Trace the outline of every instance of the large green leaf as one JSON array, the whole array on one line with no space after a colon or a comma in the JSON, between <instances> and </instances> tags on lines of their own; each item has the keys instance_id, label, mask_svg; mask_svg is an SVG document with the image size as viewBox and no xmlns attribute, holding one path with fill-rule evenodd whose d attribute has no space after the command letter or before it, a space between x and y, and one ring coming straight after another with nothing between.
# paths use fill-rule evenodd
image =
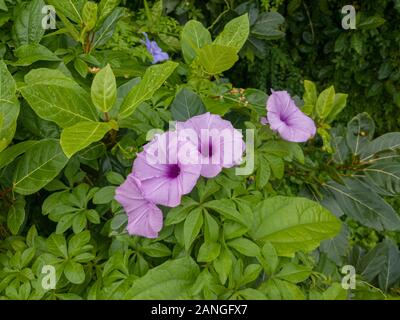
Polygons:
<instances>
[{"instance_id":1,"label":"large green leaf","mask_svg":"<svg viewBox=\"0 0 400 320\"><path fill-rule=\"evenodd\" d=\"M22 95L28 102L34 111L43 119L55 122L61 127L68 127L82 121L98 121L98 115L96 110L91 101L90 95L73 80L57 70L45 69L36 69L28 73L25 77L26 86L20 88Z\"/></svg>"},{"instance_id":2,"label":"large green leaf","mask_svg":"<svg viewBox=\"0 0 400 320\"><path fill-rule=\"evenodd\" d=\"M25 220L25 205L26 203L24 197L20 197L15 201L9 209L7 219L7 225L12 234L14 235L18 234L19 230L20 230L21 226Z\"/></svg>"},{"instance_id":3,"label":"large green leaf","mask_svg":"<svg viewBox=\"0 0 400 320\"><path fill-rule=\"evenodd\" d=\"M124 9L119 7L115 8L113 12L106 18L104 22L100 28L95 34L95 36L93 44L93 48L101 46L107 43L108 40L111 39L114 33L117 23L119 20L124 14Z\"/></svg>"},{"instance_id":4,"label":"large green leaf","mask_svg":"<svg viewBox=\"0 0 400 320\"><path fill-rule=\"evenodd\" d=\"M14 53L18 60L12 64L15 66L28 66L38 61L60 61L60 58L51 51L44 46L36 43L32 43L30 44L26 44L21 46L16 49Z\"/></svg>"},{"instance_id":5,"label":"large green leaf","mask_svg":"<svg viewBox=\"0 0 400 320\"><path fill-rule=\"evenodd\" d=\"M16 158L34 146L39 142L37 141L27 140L9 147L0 153L0 169L1 169L11 163Z\"/></svg>"},{"instance_id":6,"label":"large green leaf","mask_svg":"<svg viewBox=\"0 0 400 320\"><path fill-rule=\"evenodd\" d=\"M191 245L196 238L200 231L203 224L203 216L202 209L200 208L196 208L196 209L190 212L185 220L184 225L184 240L185 248L187 251L189 250Z\"/></svg>"},{"instance_id":7,"label":"large green leaf","mask_svg":"<svg viewBox=\"0 0 400 320\"><path fill-rule=\"evenodd\" d=\"M280 30L280 26L284 23L284 17L277 12L266 12L259 15L253 27L252 28L251 33L256 37L268 40L277 39L282 37L286 34Z\"/></svg>"},{"instance_id":8,"label":"large green leaf","mask_svg":"<svg viewBox=\"0 0 400 320\"><path fill-rule=\"evenodd\" d=\"M97 22L98 25L101 25L104 21L113 11L116 7L120 4L121 0L101 0L98 6L98 10L99 16Z\"/></svg>"},{"instance_id":9,"label":"large green leaf","mask_svg":"<svg viewBox=\"0 0 400 320\"><path fill-rule=\"evenodd\" d=\"M333 86L329 87L323 91L322 91L318 97L316 105L316 110L318 115L321 119L325 119L330 113L332 110L334 105L335 95L335 91Z\"/></svg>"},{"instance_id":10,"label":"large green leaf","mask_svg":"<svg viewBox=\"0 0 400 320\"><path fill-rule=\"evenodd\" d=\"M82 10L86 0L47 0L47 2L55 7L58 13L61 13L66 17L74 22L80 25L83 21L82 14Z\"/></svg>"},{"instance_id":11,"label":"large green leaf","mask_svg":"<svg viewBox=\"0 0 400 320\"><path fill-rule=\"evenodd\" d=\"M325 184L325 188L332 193L337 203L343 212L357 221L366 226L379 231L385 230L396 231L400 230L400 218L393 208L382 199L377 193L371 192L370 187L364 185L355 179L344 179L345 185L342 185L332 181Z\"/></svg>"},{"instance_id":12,"label":"large green leaf","mask_svg":"<svg viewBox=\"0 0 400 320\"><path fill-rule=\"evenodd\" d=\"M218 36L213 43L220 45L234 48L238 53L248 39L249 33L249 18L247 13L243 15L228 22L225 26L223 30Z\"/></svg>"},{"instance_id":13,"label":"large green leaf","mask_svg":"<svg viewBox=\"0 0 400 320\"><path fill-rule=\"evenodd\" d=\"M230 69L234 65L238 59L238 55L236 53L236 49L229 47L214 44L210 45L206 45L200 49L198 55L200 64L203 66L207 73L214 74L218 74Z\"/></svg>"},{"instance_id":14,"label":"large green leaf","mask_svg":"<svg viewBox=\"0 0 400 320\"><path fill-rule=\"evenodd\" d=\"M203 46L212 42L210 32L199 22L194 20L190 20L192 21L187 22L184 27L182 31L181 37L181 41L182 53L187 64L191 63L198 53L198 50L203 47Z\"/></svg>"},{"instance_id":15,"label":"large green leaf","mask_svg":"<svg viewBox=\"0 0 400 320\"><path fill-rule=\"evenodd\" d=\"M393 196L400 193L400 163L396 162L378 162L362 170L366 176L365 180L366 180L367 185L374 185L378 187L376 191L380 194L385 195L389 195Z\"/></svg>"},{"instance_id":16,"label":"large green leaf","mask_svg":"<svg viewBox=\"0 0 400 320\"><path fill-rule=\"evenodd\" d=\"M43 19L42 9L45 5L44 0L35 0L26 2L19 6L16 12L16 15L13 27L13 37L17 45L20 46L26 44L35 43L39 43L43 36L45 32L42 26L42 17Z\"/></svg>"},{"instance_id":17,"label":"large green leaf","mask_svg":"<svg viewBox=\"0 0 400 320\"><path fill-rule=\"evenodd\" d=\"M111 68L109 64L98 73L97 73L93 81L91 89L91 94L92 100L94 104L100 111L105 112L109 111L113 106L116 100L117 96L117 86L115 77Z\"/></svg>"},{"instance_id":18,"label":"large green leaf","mask_svg":"<svg viewBox=\"0 0 400 320\"><path fill-rule=\"evenodd\" d=\"M149 99L151 99L154 94L162 85L168 78L173 72L178 65L177 63L170 61L165 62L165 63L152 66L147 69L143 78L139 84L134 87L125 99L121 107L119 117L121 119L128 117L132 114L139 105L141 103Z\"/></svg>"},{"instance_id":19,"label":"large green leaf","mask_svg":"<svg viewBox=\"0 0 400 320\"><path fill-rule=\"evenodd\" d=\"M174 120L180 121L184 121L194 116L202 114L206 112L205 107L200 97L195 93L188 89L184 88L179 91L174 100L170 108L172 115Z\"/></svg>"},{"instance_id":20,"label":"large green leaf","mask_svg":"<svg viewBox=\"0 0 400 320\"><path fill-rule=\"evenodd\" d=\"M330 123L335 120L339 113L345 108L347 101L348 94L338 93L336 95L335 93L334 101L332 109L326 119L326 123Z\"/></svg>"},{"instance_id":21,"label":"large green leaf","mask_svg":"<svg viewBox=\"0 0 400 320\"><path fill-rule=\"evenodd\" d=\"M360 150L365 147L372 138L374 134L375 130L375 125L373 120L366 112L359 114L355 117L348 123L347 128L346 141L351 150L354 154L359 154Z\"/></svg>"},{"instance_id":22,"label":"large green leaf","mask_svg":"<svg viewBox=\"0 0 400 320\"><path fill-rule=\"evenodd\" d=\"M255 209L255 213L253 226L250 232L252 238L259 241L270 241L276 249L279 255L291 257L298 251L308 252L318 247L321 241L335 236L340 230L340 221L326 209L317 203L304 198L299 198L278 196L266 200L260 203Z\"/></svg>"},{"instance_id":23,"label":"large green leaf","mask_svg":"<svg viewBox=\"0 0 400 320\"><path fill-rule=\"evenodd\" d=\"M87 121L85 122L80 122L70 127L66 128L62 131L60 142L65 155L69 158L76 153L81 150L87 147L94 142L101 140L107 132L111 130L116 128L116 123L112 122L95 122Z\"/></svg>"},{"instance_id":24,"label":"large green leaf","mask_svg":"<svg viewBox=\"0 0 400 320\"><path fill-rule=\"evenodd\" d=\"M35 148L30 148L22 157L17 164L14 175L13 183L15 192L25 195L33 194L42 188L57 176L67 163L68 159L63 152L58 140L52 139L39 141L35 146Z\"/></svg>"},{"instance_id":25,"label":"large green leaf","mask_svg":"<svg viewBox=\"0 0 400 320\"><path fill-rule=\"evenodd\" d=\"M377 278L378 282L380 288L386 291L400 278L400 253L398 247L390 239L386 239L376 246L361 259L357 267L358 271L364 280L371 282Z\"/></svg>"},{"instance_id":26,"label":"large green leaf","mask_svg":"<svg viewBox=\"0 0 400 320\"><path fill-rule=\"evenodd\" d=\"M132 286L125 295L125 299L144 300L144 299L149 300L186 299L190 298L190 289L196 280L199 274L199 267L190 257L187 257L174 260L170 260L152 269L144 276L134 281Z\"/></svg>"},{"instance_id":27,"label":"large green leaf","mask_svg":"<svg viewBox=\"0 0 400 320\"><path fill-rule=\"evenodd\" d=\"M7 67L3 61L0 61L0 119L3 121L0 121L0 152L8 146L14 136L16 128L17 120L19 114L20 108L18 100L15 95L16 89L16 84L12 76L8 70Z\"/></svg>"},{"instance_id":28,"label":"large green leaf","mask_svg":"<svg viewBox=\"0 0 400 320\"><path fill-rule=\"evenodd\" d=\"M393 151L400 148L400 132L391 132L383 135L373 140L362 148L359 153L362 161L366 161L372 157L376 154L383 151L389 150Z\"/></svg>"}]
</instances>

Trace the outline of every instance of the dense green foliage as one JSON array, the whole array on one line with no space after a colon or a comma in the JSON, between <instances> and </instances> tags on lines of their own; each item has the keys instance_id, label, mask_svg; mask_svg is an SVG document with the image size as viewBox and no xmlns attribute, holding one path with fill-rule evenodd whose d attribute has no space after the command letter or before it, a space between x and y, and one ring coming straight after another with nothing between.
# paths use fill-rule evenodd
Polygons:
<instances>
[{"instance_id":1,"label":"dense green foliage","mask_svg":"<svg viewBox=\"0 0 400 320\"><path fill-rule=\"evenodd\" d=\"M399 218L400 168L399 155L400 137L397 110L399 106L400 32L394 28L400 20L400 1L379 0L356 3L358 29L345 31L340 26L342 1L228 1L128 1L0 0L0 221L0 299L373 299L398 298L400 285ZM175 208L163 208L164 226L157 239L127 235L127 215L113 196L132 168L132 163L147 141L147 133L154 129L166 130L170 120L182 121L206 111L223 116L239 129L254 133L254 170L239 176L235 168L227 169L213 179L201 178L191 193ZM259 121L266 115L266 102L272 89L288 90L302 109L317 124L317 136L305 143L286 142ZM143 43L145 31L169 56L169 61L152 65L152 57ZM54 5L57 14L56 29L42 29L43 6ZM355 286L348 290L342 286L345 265L353 266L357 274ZM49 266L56 268L55 288L45 287Z\"/></svg>"}]
</instances>

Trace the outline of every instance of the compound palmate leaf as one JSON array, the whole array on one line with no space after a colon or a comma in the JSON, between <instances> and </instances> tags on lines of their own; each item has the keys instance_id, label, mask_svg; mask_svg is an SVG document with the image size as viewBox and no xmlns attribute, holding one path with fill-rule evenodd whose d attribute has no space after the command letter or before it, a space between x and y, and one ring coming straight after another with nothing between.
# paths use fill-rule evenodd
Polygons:
<instances>
[{"instance_id":1,"label":"compound palmate leaf","mask_svg":"<svg viewBox=\"0 0 400 320\"><path fill-rule=\"evenodd\" d=\"M313 201L303 198L298 198L278 196L266 200L260 203L255 209L254 222L250 234L252 238L258 241L268 241L272 243L277 251L278 255L292 257L298 251L308 252L318 247L321 241L334 237L340 230L341 225L338 219L326 209L317 203Z\"/></svg>"},{"instance_id":2,"label":"compound palmate leaf","mask_svg":"<svg viewBox=\"0 0 400 320\"><path fill-rule=\"evenodd\" d=\"M133 285L125 295L125 299L143 299L161 300L174 299L186 299L190 298L190 289L196 280L199 274L199 266L189 257L182 258L168 261L152 269L144 276L134 281Z\"/></svg>"},{"instance_id":3,"label":"compound palmate leaf","mask_svg":"<svg viewBox=\"0 0 400 320\"><path fill-rule=\"evenodd\" d=\"M25 77L26 86L20 88L22 95L39 117L56 123L63 128L71 126L82 121L96 121L98 118L98 114L93 104L92 104L90 95L72 79L66 76L61 72L57 70L47 69L36 69L28 73Z\"/></svg>"},{"instance_id":4,"label":"compound palmate leaf","mask_svg":"<svg viewBox=\"0 0 400 320\"><path fill-rule=\"evenodd\" d=\"M80 122L73 126L64 129L61 135L60 143L65 154L69 158L77 152L85 148L94 142L98 141L103 138L106 133L115 127L114 122L97 122L87 121L85 122Z\"/></svg>"},{"instance_id":5,"label":"compound palmate leaf","mask_svg":"<svg viewBox=\"0 0 400 320\"><path fill-rule=\"evenodd\" d=\"M68 159L62 151L59 141L55 139L45 139L37 143L34 148L30 148L22 157L17 164L14 175L13 184L13 188L15 192L25 195L33 194L42 188L57 176L67 163Z\"/></svg>"}]
</instances>

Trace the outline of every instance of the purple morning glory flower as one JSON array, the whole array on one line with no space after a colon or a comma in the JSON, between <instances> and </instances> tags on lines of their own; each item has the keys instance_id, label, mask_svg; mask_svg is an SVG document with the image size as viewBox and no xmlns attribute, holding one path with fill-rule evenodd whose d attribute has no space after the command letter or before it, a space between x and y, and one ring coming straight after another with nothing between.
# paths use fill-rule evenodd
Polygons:
<instances>
[{"instance_id":1,"label":"purple morning glory flower","mask_svg":"<svg viewBox=\"0 0 400 320\"><path fill-rule=\"evenodd\" d=\"M184 122L178 122L176 126L179 134L187 136L197 147L201 157L201 176L211 178L217 176L222 170L222 168L229 168L240 163L245 149L242 133L234 128L230 122L221 118L219 115L215 115L208 112L207 113L193 117ZM184 129L189 134L183 134ZM189 133L194 130L194 134Z\"/></svg>"},{"instance_id":2,"label":"purple morning glory flower","mask_svg":"<svg viewBox=\"0 0 400 320\"><path fill-rule=\"evenodd\" d=\"M153 203L171 207L175 207L180 204L182 195L190 193L196 184L200 175L201 165L199 162L199 154L196 147L189 141L179 141L176 132L168 132L158 135L148 144L144 147L144 151L138 154L133 166L133 174L141 181L142 189L145 198Z\"/></svg>"},{"instance_id":3,"label":"purple morning glory flower","mask_svg":"<svg viewBox=\"0 0 400 320\"><path fill-rule=\"evenodd\" d=\"M304 142L313 137L316 133L316 127L314 121L306 115L296 106L294 101L290 96L287 91L273 91L267 102L267 119L270 126L273 131L277 131L284 140L295 142Z\"/></svg>"},{"instance_id":4,"label":"purple morning glory flower","mask_svg":"<svg viewBox=\"0 0 400 320\"><path fill-rule=\"evenodd\" d=\"M123 207L128 216L128 222L127 229L129 234L133 235L137 235L149 238L154 238L158 237L158 233L161 229L163 224L163 216L161 211L157 206L145 199L142 190L141 182L137 178L130 174L122 185L116 189L116 194L115 198Z\"/></svg>"},{"instance_id":5,"label":"purple morning glory flower","mask_svg":"<svg viewBox=\"0 0 400 320\"><path fill-rule=\"evenodd\" d=\"M145 43L143 40L143 42L146 46L148 52L152 55L153 59L153 64L164 61L169 59L169 57L168 53L162 51L162 50L155 41L150 41L148 37L147 33L143 32L146 38L146 39Z\"/></svg>"}]
</instances>

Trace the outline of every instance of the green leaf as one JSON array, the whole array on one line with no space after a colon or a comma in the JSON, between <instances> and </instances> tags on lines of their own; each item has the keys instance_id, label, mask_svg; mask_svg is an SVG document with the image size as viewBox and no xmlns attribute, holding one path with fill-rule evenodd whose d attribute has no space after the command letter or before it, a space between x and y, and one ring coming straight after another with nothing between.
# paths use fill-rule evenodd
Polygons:
<instances>
[{"instance_id":1,"label":"green leaf","mask_svg":"<svg viewBox=\"0 0 400 320\"><path fill-rule=\"evenodd\" d=\"M99 25L101 25L104 21L113 11L116 7L120 4L121 0L101 0L98 6L99 17L97 23Z\"/></svg>"},{"instance_id":2,"label":"green leaf","mask_svg":"<svg viewBox=\"0 0 400 320\"><path fill-rule=\"evenodd\" d=\"M259 247L253 242L252 241L245 238L239 238L232 240L227 243L228 245L229 246L233 248L240 253L246 256L253 257L255 257L259 255L260 251Z\"/></svg>"},{"instance_id":3,"label":"green leaf","mask_svg":"<svg viewBox=\"0 0 400 320\"><path fill-rule=\"evenodd\" d=\"M217 242L219 237L219 227L217 221L206 211L204 212L205 216L204 235L206 243L207 242Z\"/></svg>"},{"instance_id":4,"label":"green leaf","mask_svg":"<svg viewBox=\"0 0 400 320\"><path fill-rule=\"evenodd\" d=\"M257 188L262 189L266 186L270 178L271 174L271 169L269 163L266 158L262 155L260 153L259 157L259 161L260 161L259 167L257 171L256 180Z\"/></svg>"},{"instance_id":5,"label":"green leaf","mask_svg":"<svg viewBox=\"0 0 400 320\"><path fill-rule=\"evenodd\" d=\"M201 246L197 257L197 261L200 262L210 262L214 260L218 257L220 253L221 245L218 243L213 242L209 242L205 241Z\"/></svg>"},{"instance_id":6,"label":"green leaf","mask_svg":"<svg viewBox=\"0 0 400 320\"><path fill-rule=\"evenodd\" d=\"M270 167L275 178L280 179L282 179L284 174L284 163L282 159L280 157L269 154L268 153L265 157Z\"/></svg>"},{"instance_id":7,"label":"green leaf","mask_svg":"<svg viewBox=\"0 0 400 320\"><path fill-rule=\"evenodd\" d=\"M353 48L356 52L357 54L361 55L363 51L363 40L360 34L358 33L353 33L351 37L351 48Z\"/></svg>"},{"instance_id":8,"label":"green leaf","mask_svg":"<svg viewBox=\"0 0 400 320\"><path fill-rule=\"evenodd\" d=\"M357 24L357 29L364 30L376 29L377 28L385 23L387 21L383 18L378 16L372 16L370 17L365 18L367 19L362 19L362 21L361 22Z\"/></svg>"},{"instance_id":9,"label":"green leaf","mask_svg":"<svg viewBox=\"0 0 400 320\"><path fill-rule=\"evenodd\" d=\"M224 217L227 219L232 220L238 222L243 225L246 226L248 225L248 221L247 218L242 215L241 215L239 211L237 211L235 204L231 201L227 199L222 199L220 200L216 200L210 201L204 204L204 207L211 209L219 213Z\"/></svg>"},{"instance_id":10,"label":"green leaf","mask_svg":"<svg viewBox=\"0 0 400 320\"><path fill-rule=\"evenodd\" d=\"M12 32L13 38L16 43L18 47L22 45L33 43L38 44L41 40L45 32L44 28L42 26L42 9L45 5L44 0L35 0L22 4L17 10Z\"/></svg>"},{"instance_id":11,"label":"green leaf","mask_svg":"<svg viewBox=\"0 0 400 320\"><path fill-rule=\"evenodd\" d=\"M167 226L179 223L185 219L189 213L189 211L197 205L197 203L190 198L186 197L184 197L180 206L174 208L169 211L164 223L166 227Z\"/></svg>"},{"instance_id":12,"label":"green leaf","mask_svg":"<svg viewBox=\"0 0 400 320\"><path fill-rule=\"evenodd\" d=\"M268 299L266 295L258 290L251 288L247 288L237 292L237 294L244 298L246 300L266 300Z\"/></svg>"},{"instance_id":13,"label":"green leaf","mask_svg":"<svg viewBox=\"0 0 400 320\"><path fill-rule=\"evenodd\" d=\"M171 255L171 252L169 248L165 245L159 242L155 243L153 243L145 246L141 248L144 253L152 257L167 257Z\"/></svg>"},{"instance_id":14,"label":"green leaf","mask_svg":"<svg viewBox=\"0 0 400 320\"><path fill-rule=\"evenodd\" d=\"M383 135L373 140L369 143L365 144L363 148L362 147L359 152L362 162L370 158L376 154L383 151L389 150L394 151L400 148L400 132L391 132Z\"/></svg>"},{"instance_id":15,"label":"green leaf","mask_svg":"<svg viewBox=\"0 0 400 320\"><path fill-rule=\"evenodd\" d=\"M393 208L382 199L377 193L371 192L370 187L365 186L355 179L347 179L343 179L345 186L332 181L330 181L324 185L326 189L330 191L334 196L334 198L344 213L364 225L379 231L385 230L396 231L400 230L400 218Z\"/></svg>"},{"instance_id":16,"label":"green leaf","mask_svg":"<svg viewBox=\"0 0 400 320\"><path fill-rule=\"evenodd\" d=\"M283 37L286 34L280 30L279 31L280 26L284 23L284 17L277 12L266 12L259 15L256 21L251 30L251 34L258 38L269 40L278 39Z\"/></svg>"},{"instance_id":17,"label":"green leaf","mask_svg":"<svg viewBox=\"0 0 400 320\"><path fill-rule=\"evenodd\" d=\"M167 62L149 67L146 71L143 78L139 84L134 87L125 99L121 107L119 117L121 119L125 118L130 116L141 103L147 100L151 99L154 94L171 75L178 65L177 63L171 61L167 61Z\"/></svg>"},{"instance_id":18,"label":"green leaf","mask_svg":"<svg viewBox=\"0 0 400 320\"><path fill-rule=\"evenodd\" d=\"M259 290L263 292L267 295L269 299L276 300L304 300L305 296L299 287L289 282L277 279L270 279L262 285Z\"/></svg>"},{"instance_id":19,"label":"green leaf","mask_svg":"<svg viewBox=\"0 0 400 320\"><path fill-rule=\"evenodd\" d=\"M277 196L266 200L260 203L255 209L254 223L250 234L252 238L258 241L270 241L280 256L293 257L297 251L309 252L317 247L321 241L335 236L340 231L340 223L338 219L327 210L317 203L307 199L301 198Z\"/></svg>"},{"instance_id":20,"label":"green leaf","mask_svg":"<svg viewBox=\"0 0 400 320\"><path fill-rule=\"evenodd\" d=\"M117 86L115 77L111 68L109 64L98 73L97 73L93 81L91 89L91 94L92 100L94 104L100 111L105 112L109 111L113 106L116 100L117 96Z\"/></svg>"},{"instance_id":21,"label":"green leaf","mask_svg":"<svg viewBox=\"0 0 400 320\"><path fill-rule=\"evenodd\" d=\"M18 234L22 225L25 220L25 200L22 196L13 203L9 209L7 217L7 226L10 231L14 235Z\"/></svg>"},{"instance_id":22,"label":"green leaf","mask_svg":"<svg viewBox=\"0 0 400 320\"><path fill-rule=\"evenodd\" d=\"M144 299L157 300L186 299L190 298L190 289L194 283L199 274L199 267L189 256L174 260L170 260L150 270L142 277L134 281L132 286L129 289L124 298L127 299L139 300Z\"/></svg>"},{"instance_id":23,"label":"green leaf","mask_svg":"<svg viewBox=\"0 0 400 320\"><path fill-rule=\"evenodd\" d=\"M335 91L333 86L331 86L326 89L320 93L317 100L316 107L317 115L318 115L320 119L326 119L333 109L334 105L335 97Z\"/></svg>"},{"instance_id":24,"label":"green leaf","mask_svg":"<svg viewBox=\"0 0 400 320\"><path fill-rule=\"evenodd\" d=\"M396 162L375 162L374 164L362 170L366 176L365 180L368 185L372 186L374 185L378 187L377 193L384 195L394 196L400 193L400 163Z\"/></svg>"},{"instance_id":25,"label":"green leaf","mask_svg":"<svg viewBox=\"0 0 400 320\"><path fill-rule=\"evenodd\" d=\"M238 56L234 48L213 44L211 45L207 44L198 51L199 62L204 68L207 73L215 75L223 72L230 69L234 65L238 59Z\"/></svg>"},{"instance_id":26,"label":"green leaf","mask_svg":"<svg viewBox=\"0 0 400 320\"><path fill-rule=\"evenodd\" d=\"M101 140L107 132L111 130L116 128L116 123L108 122L94 122L84 121L70 127L66 128L62 131L61 136L60 143L65 154L69 159L73 155L79 151L84 149L94 142Z\"/></svg>"},{"instance_id":27,"label":"green leaf","mask_svg":"<svg viewBox=\"0 0 400 320\"><path fill-rule=\"evenodd\" d=\"M234 48L237 54L245 43L249 35L249 18L247 12L246 14L231 20L225 26L222 32L218 36L213 43L220 45Z\"/></svg>"},{"instance_id":28,"label":"green leaf","mask_svg":"<svg viewBox=\"0 0 400 320\"><path fill-rule=\"evenodd\" d=\"M8 11L8 8L5 2L5 0L0 0L0 10L7 11Z\"/></svg>"},{"instance_id":29,"label":"green leaf","mask_svg":"<svg viewBox=\"0 0 400 320\"><path fill-rule=\"evenodd\" d=\"M86 1L84 0L47 0L47 2L55 7L57 11L58 16L60 12L61 13L69 19L78 24L81 24L83 21L81 13L83 9L83 7Z\"/></svg>"},{"instance_id":30,"label":"green leaf","mask_svg":"<svg viewBox=\"0 0 400 320\"><path fill-rule=\"evenodd\" d=\"M84 31L88 32L92 30L96 25L97 19L97 13L98 9L96 3L91 1L87 1L84 6L82 10L82 18L84 27Z\"/></svg>"},{"instance_id":31,"label":"green leaf","mask_svg":"<svg viewBox=\"0 0 400 320\"><path fill-rule=\"evenodd\" d=\"M85 245L89 243L90 239L90 233L87 229L86 231L81 232L72 236L68 243L68 254L70 258L71 258L81 253L82 249Z\"/></svg>"},{"instance_id":32,"label":"green leaf","mask_svg":"<svg viewBox=\"0 0 400 320\"><path fill-rule=\"evenodd\" d=\"M359 114L355 117L348 123L347 128L346 141L351 150L355 155L359 154L360 150L365 147L372 138L373 138L375 130L375 125L373 120L366 112Z\"/></svg>"},{"instance_id":33,"label":"green leaf","mask_svg":"<svg viewBox=\"0 0 400 320\"><path fill-rule=\"evenodd\" d=\"M54 234L54 233L49 236L49 237L46 242L48 250L48 251L57 257L62 257L66 259L68 258L68 255L67 244L64 236L59 234Z\"/></svg>"},{"instance_id":34,"label":"green leaf","mask_svg":"<svg viewBox=\"0 0 400 320\"><path fill-rule=\"evenodd\" d=\"M19 47L14 51L14 55L19 59L17 61L12 63L12 65L17 66L28 66L38 61L60 61L60 58L51 51L45 47L39 44L35 43L26 44Z\"/></svg>"},{"instance_id":35,"label":"green leaf","mask_svg":"<svg viewBox=\"0 0 400 320\"><path fill-rule=\"evenodd\" d=\"M191 212L190 212L185 221L184 226L184 237L185 249L188 251L191 245L199 233L203 224L203 218L202 209L200 208L196 208L196 209Z\"/></svg>"},{"instance_id":36,"label":"green leaf","mask_svg":"<svg viewBox=\"0 0 400 320\"><path fill-rule=\"evenodd\" d=\"M337 236L332 239L326 240L321 243L319 250L327 255L328 258L334 262L339 266L342 266L345 258L347 255L349 247L349 231L347 227L343 223L341 231Z\"/></svg>"},{"instance_id":37,"label":"green leaf","mask_svg":"<svg viewBox=\"0 0 400 320\"><path fill-rule=\"evenodd\" d=\"M335 120L339 113L345 108L347 101L348 94L339 93L337 94L335 94L334 103L331 111L327 117L326 120L327 123L331 123L334 119Z\"/></svg>"},{"instance_id":38,"label":"green leaf","mask_svg":"<svg viewBox=\"0 0 400 320\"><path fill-rule=\"evenodd\" d=\"M26 195L32 194L38 191L57 176L67 163L68 159L64 154L58 140L52 139L46 139L48 140L43 140L37 143L34 148L29 149L22 157L18 163L14 175L14 191L21 194Z\"/></svg>"},{"instance_id":39,"label":"green leaf","mask_svg":"<svg viewBox=\"0 0 400 320\"><path fill-rule=\"evenodd\" d=\"M87 64L84 60L80 58L76 58L74 61L74 69L79 73L81 77L86 78L88 74L89 68Z\"/></svg>"},{"instance_id":40,"label":"green leaf","mask_svg":"<svg viewBox=\"0 0 400 320\"><path fill-rule=\"evenodd\" d=\"M96 48L101 46L107 43L112 37L115 31L116 25L119 20L124 14L124 8L116 7L113 11L105 20L101 27L100 28L95 34L95 36L93 44L93 48Z\"/></svg>"},{"instance_id":41,"label":"green leaf","mask_svg":"<svg viewBox=\"0 0 400 320\"><path fill-rule=\"evenodd\" d=\"M188 89L184 88L179 91L174 100L170 108L171 113L174 120L180 121L184 121L194 116L202 114L206 112L205 106L199 96L195 93Z\"/></svg>"},{"instance_id":42,"label":"green leaf","mask_svg":"<svg viewBox=\"0 0 400 320\"><path fill-rule=\"evenodd\" d=\"M261 262L268 275L270 276L274 274L277 268L279 263L279 259L276 251L274 247L271 243L267 241L264 245L261 250Z\"/></svg>"},{"instance_id":43,"label":"green leaf","mask_svg":"<svg viewBox=\"0 0 400 320\"><path fill-rule=\"evenodd\" d=\"M5 149L12 140L14 136L16 129L17 123L17 119L19 114L20 108L18 100L15 95L16 91L16 84L5 63L1 59L0 64L0 119L3 121L0 121L0 152Z\"/></svg>"},{"instance_id":44,"label":"green leaf","mask_svg":"<svg viewBox=\"0 0 400 320\"><path fill-rule=\"evenodd\" d=\"M316 86L314 82L308 80L304 80L304 87L305 91L303 97L303 98L305 105L309 104L310 105L315 105L317 102L317 97L318 99Z\"/></svg>"},{"instance_id":45,"label":"green leaf","mask_svg":"<svg viewBox=\"0 0 400 320\"><path fill-rule=\"evenodd\" d=\"M28 73L25 77L26 86L19 88L22 94L39 117L56 123L62 128L70 126L82 121L97 121L98 117L96 109L91 102L90 95L73 80L57 70L45 69L36 69Z\"/></svg>"},{"instance_id":46,"label":"green leaf","mask_svg":"<svg viewBox=\"0 0 400 320\"><path fill-rule=\"evenodd\" d=\"M386 239L383 242L384 247L385 245L386 252L383 266L380 273L379 272L378 279L379 287L386 292L400 279L400 253L397 245L392 240Z\"/></svg>"},{"instance_id":47,"label":"green leaf","mask_svg":"<svg viewBox=\"0 0 400 320\"><path fill-rule=\"evenodd\" d=\"M116 187L114 186L109 186L102 188L98 191L95 194L93 198L93 203L96 204L105 204L109 203L114 199Z\"/></svg>"},{"instance_id":48,"label":"green leaf","mask_svg":"<svg viewBox=\"0 0 400 320\"><path fill-rule=\"evenodd\" d=\"M228 249L224 248L222 248L220 254L215 261L214 259L213 265L217 273L218 273L221 284L225 284L226 281L231 271L232 267L232 260L230 255Z\"/></svg>"},{"instance_id":49,"label":"green leaf","mask_svg":"<svg viewBox=\"0 0 400 320\"><path fill-rule=\"evenodd\" d=\"M297 283L301 282L305 280L311 275L312 269L313 268L292 263L288 263L283 266L283 267L280 271L280 272L276 274L276 277L293 283Z\"/></svg>"},{"instance_id":50,"label":"green leaf","mask_svg":"<svg viewBox=\"0 0 400 320\"><path fill-rule=\"evenodd\" d=\"M190 64L197 55L198 54L198 50L207 44L211 44L212 41L210 32L199 22L194 20L189 20L185 25L182 31L181 36L181 42L182 52L186 63Z\"/></svg>"},{"instance_id":51,"label":"green leaf","mask_svg":"<svg viewBox=\"0 0 400 320\"><path fill-rule=\"evenodd\" d=\"M80 264L71 260L69 260L65 266L64 273L66 277L71 283L76 284L80 284L84 282L85 278L85 274L83 266Z\"/></svg>"}]
</instances>

